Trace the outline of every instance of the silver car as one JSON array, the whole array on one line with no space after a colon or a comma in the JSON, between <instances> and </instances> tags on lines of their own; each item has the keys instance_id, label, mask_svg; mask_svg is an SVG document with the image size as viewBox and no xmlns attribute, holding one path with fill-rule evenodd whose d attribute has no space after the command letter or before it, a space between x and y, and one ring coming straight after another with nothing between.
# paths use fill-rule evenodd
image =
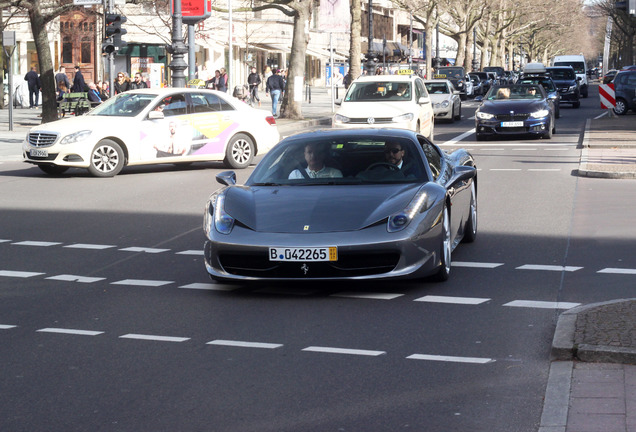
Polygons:
<instances>
[{"instance_id":1,"label":"silver car","mask_svg":"<svg viewBox=\"0 0 636 432\"><path fill-rule=\"evenodd\" d=\"M461 148L448 155L420 134L401 129L345 129L309 132L292 136L282 141L265 156L244 185L236 185L236 175L231 170L219 174L216 179L224 186L211 196L204 211L205 263L209 275L216 280L253 281L257 280L400 279L428 277L445 280L450 276L452 250L462 241L473 242L477 233L477 172L473 157Z\"/></svg>"}]
</instances>

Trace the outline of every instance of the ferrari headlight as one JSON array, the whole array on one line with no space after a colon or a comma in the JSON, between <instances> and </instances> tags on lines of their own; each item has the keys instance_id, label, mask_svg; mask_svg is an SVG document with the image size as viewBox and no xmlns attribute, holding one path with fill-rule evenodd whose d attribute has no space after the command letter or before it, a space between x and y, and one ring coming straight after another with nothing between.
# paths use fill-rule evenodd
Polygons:
<instances>
[{"instance_id":1,"label":"ferrari headlight","mask_svg":"<svg viewBox=\"0 0 636 432\"><path fill-rule=\"evenodd\" d=\"M434 200L425 190L420 190L411 201L405 209L398 213L391 215L388 220L387 228L388 232L396 232L405 228L417 214L426 210L433 204Z\"/></svg>"},{"instance_id":2,"label":"ferrari headlight","mask_svg":"<svg viewBox=\"0 0 636 432\"><path fill-rule=\"evenodd\" d=\"M534 118L541 118L546 117L549 115L549 111L547 109L544 109L537 111L530 114L531 117Z\"/></svg>"},{"instance_id":3,"label":"ferrari headlight","mask_svg":"<svg viewBox=\"0 0 636 432\"><path fill-rule=\"evenodd\" d=\"M214 214L214 226L217 231L222 234L230 234L234 225L235 219L226 212L224 208L225 192L221 192L214 200L213 204Z\"/></svg>"},{"instance_id":4,"label":"ferrari headlight","mask_svg":"<svg viewBox=\"0 0 636 432\"><path fill-rule=\"evenodd\" d=\"M392 118L393 122L408 122L413 120L414 118L414 114L412 113L407 113Z\"/></svg>"},{"instance_id":5,"label":"ferrari headlight","mask_svg":"<svg viewBox=\"0 0 636 432\"><path fill-rule=\"evenodd\" d=\"M340 114L335 114L334 118L334 122L337 123L349 123L350 121L351 120L347 117Z\"/></svg>"},{"instance_id":6,"label":"ferrari headlight","mask_svg":"<svg viewBox=\"0 0 636 432\"><path fill-rule=\"evenodd\" d=\"M477 111L476 113L476 117L479 119L488 120L488 119L492 119L494 116L494 115L489 113Z\"/></svg>"},{"instance_id":7,"label":"ferrari headlight","mask_svg":"<svg viewBox=\"0 0 636 432\"><path fill-rule=\"evenodd\" d=\"M84 131L79 131L68 135L63 138L60 142L60 144L70 144L78 142L84 140L88 138L92 132L91 130L82 130Z\"/></svg>"}]
</instances>

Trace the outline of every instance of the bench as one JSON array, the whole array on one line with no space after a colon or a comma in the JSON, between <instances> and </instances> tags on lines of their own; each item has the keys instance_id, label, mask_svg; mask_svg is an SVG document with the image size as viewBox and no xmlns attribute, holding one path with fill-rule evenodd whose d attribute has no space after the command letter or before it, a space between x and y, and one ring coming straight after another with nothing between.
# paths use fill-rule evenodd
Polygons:
<instances>
[{"instance_id":1,"label":"bench","mask_svg":"<svg viewBox=\"0 0 636 432\"><path fill-rule=\"evenodd\" d=\"M89 111L91 107L91 102L89 101L87 92L75 92L71 93L65 93L62 100L58 102L58 113L59 117L63 117L67 114L73 114L77 116L81 115Z\"/></svg>"}]
</instances>

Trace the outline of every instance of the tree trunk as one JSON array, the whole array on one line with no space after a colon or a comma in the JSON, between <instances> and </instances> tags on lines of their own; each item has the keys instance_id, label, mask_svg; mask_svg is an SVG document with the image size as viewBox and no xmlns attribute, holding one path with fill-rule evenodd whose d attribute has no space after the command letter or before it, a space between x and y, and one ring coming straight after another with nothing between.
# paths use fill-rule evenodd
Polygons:
<instances>
[{"instance_id":1,"label":"tree trunk","mask_svg":"<svg viewBox=\"0 0 636 432\"><path fill-rule=\"evenodd\" d=\"M57 120L57 105L53 66L48 36L45 21L41 13L39 0L33 1L33 7L29 9L29 15L32 33L34 38L36 49L38 54L38 58L42 95L42 123L46 123L52 121Z\"/></svg>"},{"instance_id":2,"label":"tree trunk","mask_svg":"<svg viewBox=\"0 0 636 432\"><path fill-rule=\"evenodd\" d=\"M297 0L292 5L296 13L294 17L294 31L290 56L290 66L288 72L285 93L283 99L281 110L281 118L296 119L303 119L302 112L302 98L305 73L305 55L308 43L308 36L305 29L308 28L311 11L312 2ZM295 98L296 92L301 97Z\"/></svg>"}]
</instances>

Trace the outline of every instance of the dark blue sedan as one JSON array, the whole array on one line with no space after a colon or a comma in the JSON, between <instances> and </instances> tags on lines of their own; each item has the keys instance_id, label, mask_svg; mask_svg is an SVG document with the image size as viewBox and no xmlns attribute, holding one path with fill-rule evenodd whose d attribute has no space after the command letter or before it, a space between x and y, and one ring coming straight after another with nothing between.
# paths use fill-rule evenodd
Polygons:
<instances>
[{"instance_id":1,"label":"dark blue sedan","mask_svg":"<svg viewBox=\"0 0 636 432\"><path fill-rule=\"evenodd\" d=\"M477 140L482 140L488 137L497 136L532 135L550 139L555 131L555 108L542 86L538 85L503 85L492 87L482 100L482 104L477 110L475 114L476 134Z\"/></svg>"}]
</instances>

